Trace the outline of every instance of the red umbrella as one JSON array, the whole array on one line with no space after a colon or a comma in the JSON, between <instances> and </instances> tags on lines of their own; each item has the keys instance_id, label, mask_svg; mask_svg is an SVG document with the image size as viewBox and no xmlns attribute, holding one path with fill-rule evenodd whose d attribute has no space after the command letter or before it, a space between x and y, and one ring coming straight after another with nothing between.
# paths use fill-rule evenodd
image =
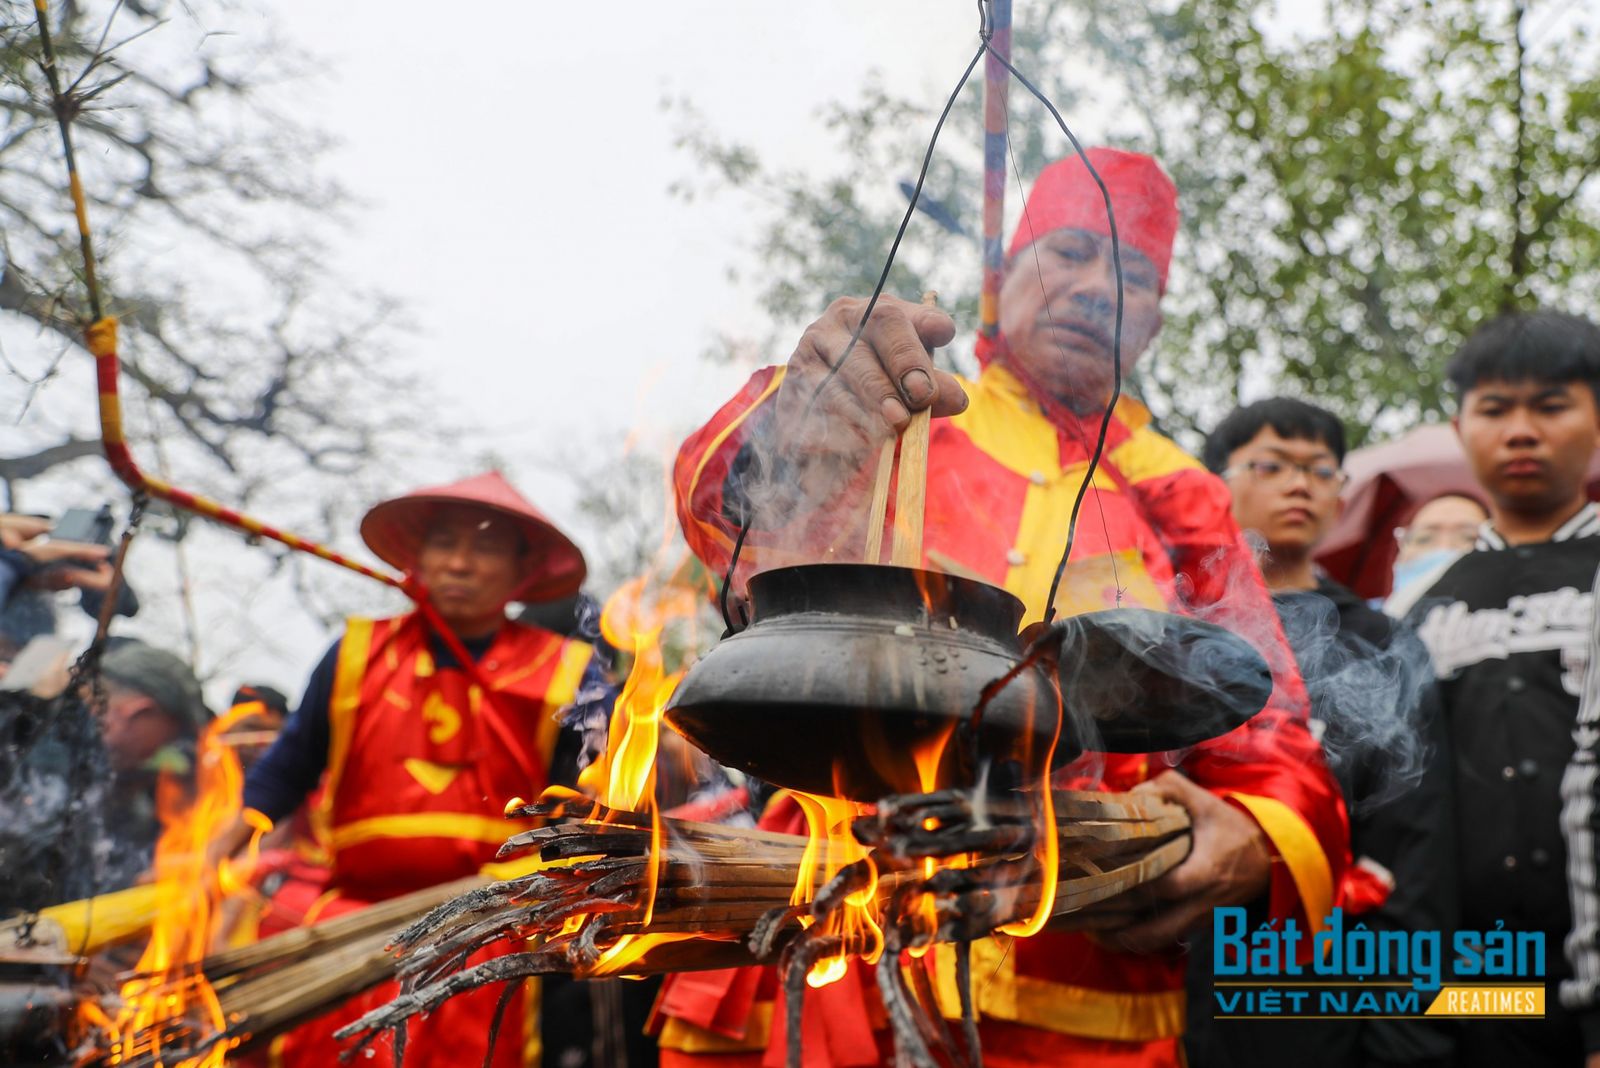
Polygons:
<instances>
[{"instance_id":1,"label":"red umbrella","mask_svg":"<svg viewBox=\"0 0 1600 1068\"><path fill-rule=\"evenodd\" d=\"M1329 575L1364 597L1386 596L1390 591L1392 567L1398 548L1392 531L1406 523L1419 506L1441 495L1459 494L1484 501L1486 497L1471 472L1453 429L1447 424L1422 425L1393 440L1351 451L1344 462L1350 478L1344 492L1345 510L1317 552L1316 559ZM1590 497L1600 497L1600 452L1589 468L1588 484Z\"/></svg>"}]
</instances>

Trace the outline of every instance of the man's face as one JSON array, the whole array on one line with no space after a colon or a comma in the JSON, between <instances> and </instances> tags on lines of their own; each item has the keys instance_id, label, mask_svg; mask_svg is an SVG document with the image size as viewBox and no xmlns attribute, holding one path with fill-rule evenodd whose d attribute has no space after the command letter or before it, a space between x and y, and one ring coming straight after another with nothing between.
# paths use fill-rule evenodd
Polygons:
<instances>
[{"instance_id":1,"label":"man's face","mask_svg":"<svg viewBox=\"0 0 1600 1068\"><path fill-rule=\"evenodd\" d=\"M1075 411L1090 411L1102 406L1109 396L1114 376L1112 360L1116 305L1116 285L1110 238L1084 231L1067 229L1052 231L1019 252L1009 265L1000 294L1000 326L1008 345L1010 362ZM1124 373L1131 368L1161 328L1159 278L1155 267L1146 256L1122 245L1124 308L1121 353Z\"/></svg>"},{"instance_id":2,"label":"man's face","mask_svg":"<svg viewBox=\"0 0 1600 1068\"><path fill-rule=\"evenodd\" d=\"M1343 508L1339 493L1344 481L1337 457L1324 442L1284 438L1268 425L1247 443L1230 453L1225 478L1233 497L1233 515L1241 528L1258 531L1275 554L1304 555L1320 542Z\"/></svg>"},{"instance_id":3,"label":"man's face","mask_svg":"<svg viewBox=\"0 0 1600 1068\"><path fill-rule=\"evenodd\" d=\"M164 746L176 740L180 733L179 724L148 696L131 689L109 682L105 684L106 700L100 720L101 734L114 769L120 771L135 769L145 764Z\"/></svg>"},{"instance_id":4,"label":"man's face","mask_svg":"<svg viewBox=\"0 0 1600 1068\"><path fill-rule=\"evenodd\" d=\"M504 608L524 579L523 556L525 548L515 523L491 510L464 505L443 507L431 520L418 557L418 576L443 619L465 637L475 637L497 628L503 618Z\"/></svg>"},{"instance_id":5,"label":"man's face","mask_svg":"<svg viewBox=\"0 0 1600 1068\"><path fill-rule=\"evenodd\" d=\"M1511 382L1485 381L1466 392L1458 415L1453 422L1476 478L1502 510L1536 516L1563 508L1582 494L1586 472L1600 440L1600 413L1587 383Z\"/></svg>"}]
</instances>

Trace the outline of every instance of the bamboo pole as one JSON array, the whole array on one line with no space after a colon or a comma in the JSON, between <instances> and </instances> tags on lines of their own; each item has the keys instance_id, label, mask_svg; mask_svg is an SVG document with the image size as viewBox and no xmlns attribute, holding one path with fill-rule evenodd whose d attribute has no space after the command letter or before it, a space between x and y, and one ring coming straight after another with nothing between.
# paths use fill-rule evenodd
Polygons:
<instances>
[{"instance_id":1,"label":"bamboo pole","mask_svg":"<svg viewBox=\"0 0 1600 1068\"><path fill-rule=\"evenodd\" d=\"M110 945L141 935L148 931L156 916L162 889L158 883L139 885L115 892L47 907L37 913L40 930L35 930L35 938L44 931L60 935L62 945L74 954L91 955ZM0 942L15 941L24 929L24 917L0 921Z\"/></svg>"}]
</instances>

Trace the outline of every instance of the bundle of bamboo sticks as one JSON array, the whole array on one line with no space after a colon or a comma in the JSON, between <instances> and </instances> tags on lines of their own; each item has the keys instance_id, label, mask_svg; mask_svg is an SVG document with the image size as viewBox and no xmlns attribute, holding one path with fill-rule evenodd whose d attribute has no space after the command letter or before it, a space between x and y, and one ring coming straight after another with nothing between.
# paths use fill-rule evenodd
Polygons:
<instances>
[{"instance_id":1,"label":"bundle of bamboo sticks","mask_svg":"<svg viewBox=\"0 0 1600 1068\"><path fill-rule=\"evenodd\" d=\"M485 886L443 905L401 932L396 941L407 992L342 1033L366 1041L470 988L538 974L639 975L743 965L773 959L807 927L800 918L817 910L791 905L808 841L802 836L668 820L653 832L647 818L567 801L568 812L587 819L525 832L508 841L506 849L537 849L542 860L576 862ZM1154 879L1180 862L1189 852L1189 819L1182 807L1144 796L1055 791L1057 861L1050 912L1057 926L1098 926L1123 917L1078 913ZM1010 852L968 852L939 902L940 924L931 939L964 941L1034 914L1046 890L1046 878L1026 840L1014 837ZM926 834L894 860L894 830L858 823L857 837L874 843L875 899L885 914L897 896L930 882L915 857L934 855L941 830L959 848L998 828L997 840L1035 814L1027 803L984 803L978 820L948 817L975 814L971 800L953 792L901 815ZM470 952L507 935L525 938L528 950L462 970L459 966ZM842 870L828 887L820 870L813 875L812 898L836 903L859 888Z\"/></svg>"},{"instance_id":2,"label":"bundle of bamboo sticks","mask_svg":"<svg viewBox=\"0 0 1600 1068\"><path fill-rule=\"evenodd\" d=\"M160 975L123 974L122 991L154 999L177 996L189 1004L204 1005L213 995L227 1026L218 1031L206 1021L187 1016L132 1030L103 1044L98 1062L143 1068L176 1063L217 1043L248 1046L271 1038L394 975L395 960L388 947L398 929L439 904L489 881L486 877L474 877L416 891L309 927L292 929L251 944L227 949L207 956L198 967L181 967ZM107 1016L115 1019L121 1003L106 1004ZM201 987L209 987L209 995L198 995Z\"/></svg>"},{"instance_id":3,"label":"bundle of bamboo sticks","mask_svg":"<svg viewBox=\"0 0 1600 1068\"><path fill-rule=\"evenodd\" d=\"M512 878L474 877L408 894L332 920L210 955L199 965L229 1024L214 1034L201 1022L164 1024L162 1034L122 1036L121 1064L156 1065L154 1050L198 1050L219 1041L249 1046L264 1041L391 977L405 980L405 992L349 1030L367 1040L469 988L544 973L641 975L742 965L769 959L802 932L807 907L791 905L808 845L804 836L666 818L603 809L585 800L567 800L553 813L549 806L524 809L558 821L511 837L502 853L536 853ZM1005 837L1035 815L1024 802L987 802L978 810L954 793L930 806L859 821L856 831L877 859L875 899L882 905L926 879L919 857L936 854L941 840L967 854L959 878L944 894L938 939L962 939L1032 915L1047 887L1026 837ZM1101 922L1085 908L1116 897L1174 867L1189 851L1188 816L1178 806L1143 796L1057 791L1053 794L1058 857L1051 915L1082 926ZM463 969L472 951L511 934L526 950ZM965 849L997 828L1009 848L985 853ZM828 899L821 865L812 877L812 897ZM159 977L168 985L194 982L194 974Z\"/></svg>"}]
</instances>

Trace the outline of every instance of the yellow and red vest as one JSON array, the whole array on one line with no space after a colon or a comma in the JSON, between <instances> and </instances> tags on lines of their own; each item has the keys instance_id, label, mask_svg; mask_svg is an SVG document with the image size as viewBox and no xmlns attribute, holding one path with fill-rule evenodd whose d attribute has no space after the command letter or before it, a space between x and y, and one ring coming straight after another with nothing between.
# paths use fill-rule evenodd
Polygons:
<instances>
[{"instance_id":1,"label":"yellow and red vest","mask_svg":"<svg viewBox=\"0 0 1600 1068\"><path fill-rule=\"evenodd\" d=\"M308 910L302 922L312 924L406 892L475 874L507 838L532 824L501 818L506 800L514 796L535 797L546 784L561 709L572 703L593 647L537 628L507 622L476 665L487 694L459 667L439 667L422 617L415 613L387 620L350 619L341 642L329 710L331 751L314 821L332 856L330 887ZM494 985L459 996L409 1024L405 1065L426 1068L482 1063L500 991ZM336 1064L344 1047L332 1033L398 996L400 987L391 980L344 1002L329 1012L274 1040L267 1059L271 1068L303 1068ZM514 993L493 1058L493 1068L528 1068L541 1062L537 982L530 979ZM372 1068L393 1068L393 1044L380 1042L368 1051ZM504 940L474 955L471 964L515 950L513 941Z\"/></svg>"},{"instance_id":2,"label":"yellow and red vest","mask_svg":"<svg viewBox=\"0 0 1600 1068\"><path fill-rule=\"evenodd\" d=\"M1243 728L1186 752L1181 766L1195 781L1234 802L1256 820L1274 847L1271 912L1316 926L1327 916L1349 858L1347 819L1339 791L1306 727L1306 693L1253 557L1232 517L1228 488L1154 428L1144 407L1125 397L1113 413L1102 458L1079 517L1071 560L1055 605L1063 616L1124 603L1201 615L1252 640L1273 667L1276 689L1268 707ZM1000 362L964 384L971 401L964 413L932 423L924 543L926 566L980 575L1024 600L1027 621L1038 620L1066 538L1072 507L1100 429L1100 412L1078 418L1046 411ZM975 945L978 1008L1044 1064L1073 1053L1105 1059L1129 1043L1151 1045L1150 1057L1128 1048L1134 1064L1170 1063L1184 1024L1183 959L1177 955L1135 956L1114 951L1082 934L1046 932L1034 938ZM725 570L736 530L722 497L734 459L781 385L782 368L763 369L680 449L675 470L679 517L691 547L713 570ZM701 977L696 996L669 987L661 1004L663 1050L720 1053L764 1048L782 1027L766 1027L770 1011L749 981L729 982L719 1002L716 981ZM863 478L852 494L778 532L752 530L741 561L741 575L795 560L860 559L869 487ZM1095 783L1109 790L1126 790L1167 768L1143 755L1106 755ZM875 1050L836 1044L818 1064L877 1064ZM952 974L950 961L939 960L935 972L942 981ZM763 1059L781 1064L775 1040ZM954 985L940 982L943 1001Z\"/></svg>"},{"instance_id":3,"label":"yellow and red vest","mask_svg":"<svg viewBox=\"0 0 1600 1068\"><path fill-rule=\"evenodd\" d=\"M414 613L384 620L350 619L340 647L329 710L330 746L321 815L332 855L332 885L346 895L372 901L473 874L494 856L500 844L525 826L501 818L505 803L514 796L534 797L545 787L561 709L571 703L593 650L588 644L508 621L476 665L487 694L458 667L439 667L431 648L424 621Z\"/></svg>"}]
</instances>

